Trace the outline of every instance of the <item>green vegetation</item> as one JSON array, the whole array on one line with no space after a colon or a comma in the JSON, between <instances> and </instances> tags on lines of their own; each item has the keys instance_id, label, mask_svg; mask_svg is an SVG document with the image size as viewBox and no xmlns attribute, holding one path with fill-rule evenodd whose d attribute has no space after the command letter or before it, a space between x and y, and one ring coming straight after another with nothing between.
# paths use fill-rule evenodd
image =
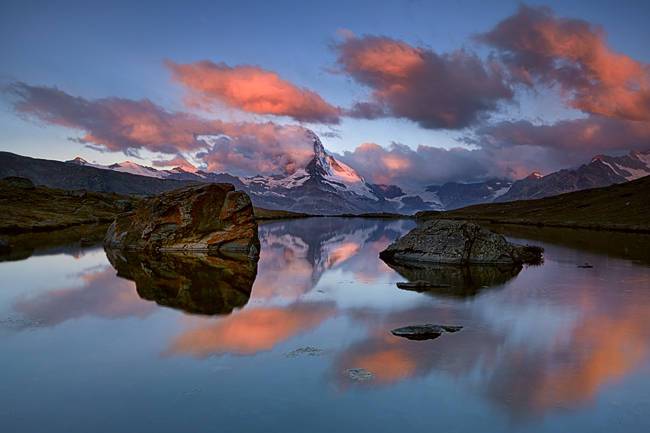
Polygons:
<instances>
[{"instance_id":1,"label":"green vegetation","mask_svg":"<svg viewBox=\"0 0 650 433\"><path fill-rule=\"evenodd\" d=\"M601 188L580 191L534 200L528 200L500 203L482 204L445 212L420 212L415 216L419 219L427 219L431 218L473 220L494 223L594 229L650 233L650 176L633 181Z\"/></svg>"},{"instance_id":2,"label":"green vegetation","mask_svg":"<svg viewBox=\"0 0 650 433\"><path fill-rule=\"evenodd\" d=\"M15 234L28 232L51 231L82 225L107 223L111 222L118 213L131 209L139 199L110 193L101 193L82 191L69 191L35 186L27 179L15 177L11 177L0 180L0 208L2 215L0 222L0 233L7 234Z\"/></svg>"}]
</instances>

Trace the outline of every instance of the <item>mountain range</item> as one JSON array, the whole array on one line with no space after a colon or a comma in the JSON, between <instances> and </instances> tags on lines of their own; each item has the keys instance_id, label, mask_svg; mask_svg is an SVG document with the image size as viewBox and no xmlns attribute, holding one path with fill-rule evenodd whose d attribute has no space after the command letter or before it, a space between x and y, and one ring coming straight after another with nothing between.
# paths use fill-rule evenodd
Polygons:
<instances>
[{"instance_id":1,"label":"mountain range","mask_svg":"<svg viewBox=\"0 0 650 433\"><path fill-rule=\"evenodd\" d=\"M650 174L650 152L632 152L624 156L597 155L588 163L572 169L565 169L545 175L535 173L516 181L495 178L473 183L450 182L440 185L431 185L419 191L406 192L400 186L369 183L353 168L328 153L317 135L311 132L314 156L305 166L288 175L257 176L245 177L199 170L191 171L178 167L166 170L149 167L129 161L108 165L93 164L79 157L63 162L31 158L0 151L0 177L17 176L30 178L35 184L64 189L86 189L92 191L140 195L151 195L196 182L227 182L249 194L254 204L258 207L316 214L332 215L346 213L391 212L409 214L419 211L434 210L450 210L476 204L541 198L573 191L601 187L636 179Z\"/></svg>"}]
</instances>

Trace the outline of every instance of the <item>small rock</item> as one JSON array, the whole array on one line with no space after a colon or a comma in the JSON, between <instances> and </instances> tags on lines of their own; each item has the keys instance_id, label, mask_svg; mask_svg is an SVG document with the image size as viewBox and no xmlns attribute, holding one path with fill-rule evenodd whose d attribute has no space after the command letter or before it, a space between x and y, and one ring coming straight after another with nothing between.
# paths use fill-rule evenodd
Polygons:
<instances>
[{"instance_id":1,"label":"small rock","mask_svg":"<svg viewBox=\"0 0 650 433\"><path fill-rule=\"evenodd\" d=\"M318 356L322 354L324 350L314 347L310 346L306 346L294 350L286 354L287 357L292 358L303 356Z\"/></svg>"},{"instance_id":2,"label":"small rock","mask_svg":"<svg viewBox=\"0 0 650 433\"><path fill-rule=\"evenodd\" d=\"M361 382L367 381L373 379L374 375L373 373L369 371L362 368L352 368L352 369L345 370L349 378L356 381Z\"/></svg>"},{"instance_id":3,"label":"small rock","mask_svg":"<svg viewBox=\"0 0 650 433\"><path fill-rule=\"evenodd\" d=\"M440 325L426 324L424 325L418 325L408 326L394 329L390 332L396 336L406 338L412 340L421 340L434 339L438 337L444 332L453 333L460 331L463 327L462 326Z\"/></svg>"},{"instance_id":4,"label":"small rock","mask_svg":"<svg viewBox=\"0 0 650 433\"><path fill-rule=\"evenodd\" d=\"M441 288L447 288L451 286L448 284L435 284L427 281L421 280L409 282L400 282L396 283L396 286L401 289L406 290L421 291L425 291L430 289Z\"/></svg>"},{"instance_id":5,"label":"small rock","mask_svg":"<svg viewBox=\"0 0 650 433\"><path fill-rule=\"evenodd\" d=\"M584 264L578 265L576 266L579 268L583 268L587 269L589 268L593 268L593 265L590 264L586 262Z\"/></svg>"}]
</instances>

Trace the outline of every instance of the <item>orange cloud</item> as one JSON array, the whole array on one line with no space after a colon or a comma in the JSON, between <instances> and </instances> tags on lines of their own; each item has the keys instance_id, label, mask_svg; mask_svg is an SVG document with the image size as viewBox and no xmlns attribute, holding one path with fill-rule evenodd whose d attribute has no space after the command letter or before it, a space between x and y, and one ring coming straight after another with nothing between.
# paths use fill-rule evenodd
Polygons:
<instances>
[{"instance_id":1,"label":"orange cloud","mask_svg":"<svg viewBox=\"0 0 650 433\"><path fill-rule=\"evenodd\" d=\"M239 66L231 67L223 63L216 64L207 60L189 64L178 64L167 60L166 65L171 70L173 78L191 91L186 101L192 106L203 106L217 101L246 112L266 115L287 116L299 121L326 123L338 123L340 110L325 101L314 91L299 87L283 79L279 75L256 66Z\"/></svg>"},{"instance_id":2,"label":"orange cloud","mask_svg":"<svg viewBox=\"0 0 650 433\"><path fill-rule=\"evenodd\" d=\"M482 116L497 109L498 102L511 99L513 94L496 64L482 62L476 55L462 50L447 54L438 54L428 48L414 47L402 41L380 36L350 37L335 46L338 56L338 62L344 72L360 83L372 89L371 100L354 104L345 114L354 117L371 119L390 116L410 119L425 128L463 128L473 123Z\"/></svg>"},{"instance_id":3,"label":"orange cloud","mask_svg":"<svg viewBox=\"0 0 650 433\"><path fill-rule=\"evenodd\" d=\"M571 106L585 112L615 118L637 121L650 121L650 67L625 55L614 52L607 45L603 30L585 21L556 17L549 8L521 6L516 14L504 20L488 33L477 38L498 49L502 55L502 59L509 67L514 79L532 86L536 79L546 83L559 84L568 97Z\"/></svg>"},{"instance_id":4,"label":"orange cloud","mask_svg":"<svg viewBox=\"0 0 650 433\"><path fill-rule=\"evenodd\" d=\"M231 315L227 317L187 331L176 338L172 343L168 352L174 354L185 354L197 357L206 357L210 355L229 353L243 355L249 355L268 350L301 332L305 332L315 327L334 314L335 309L333 305L328 303L311 303L309 304L295 304L287 308L277 307L251 308Z\"/></svg>"}]
</instances>

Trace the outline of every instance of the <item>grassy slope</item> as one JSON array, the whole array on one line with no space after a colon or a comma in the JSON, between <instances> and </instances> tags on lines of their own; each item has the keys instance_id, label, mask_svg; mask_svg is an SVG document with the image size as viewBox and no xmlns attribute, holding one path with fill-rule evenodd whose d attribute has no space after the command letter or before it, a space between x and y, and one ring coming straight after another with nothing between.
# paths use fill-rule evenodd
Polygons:
<instances>
[{"instance_id":1,"label":"grassy slope","mask_svg":"<svg viewBox=\"0 0 650 433\"><path fill-rule=\"evenodd\" d=\"M650 175L634 181L602 188L579 191L541 199L476 205L451 211L441 212L422 212L417 214L417 218L433 218L466 219L511 224L537 225L642 232L650 232Z\"/></svg>"},{"instance_id":2,"label":"grassy slope","mask_svg":"<svg viewBox=\"0 0 650 433\"><path fill-rule=\"evenodd\" d=\"M18 233L56 230L85 224L110 223L121 209L115 203L119 200L128 200L133 202L137 199L125 197L110 193L99 193L76 191L68 191L43 187L27 188L19 188L0 180L0 211L2 215L0 222L0 233Z\"/></svg>"}]
</instances>

